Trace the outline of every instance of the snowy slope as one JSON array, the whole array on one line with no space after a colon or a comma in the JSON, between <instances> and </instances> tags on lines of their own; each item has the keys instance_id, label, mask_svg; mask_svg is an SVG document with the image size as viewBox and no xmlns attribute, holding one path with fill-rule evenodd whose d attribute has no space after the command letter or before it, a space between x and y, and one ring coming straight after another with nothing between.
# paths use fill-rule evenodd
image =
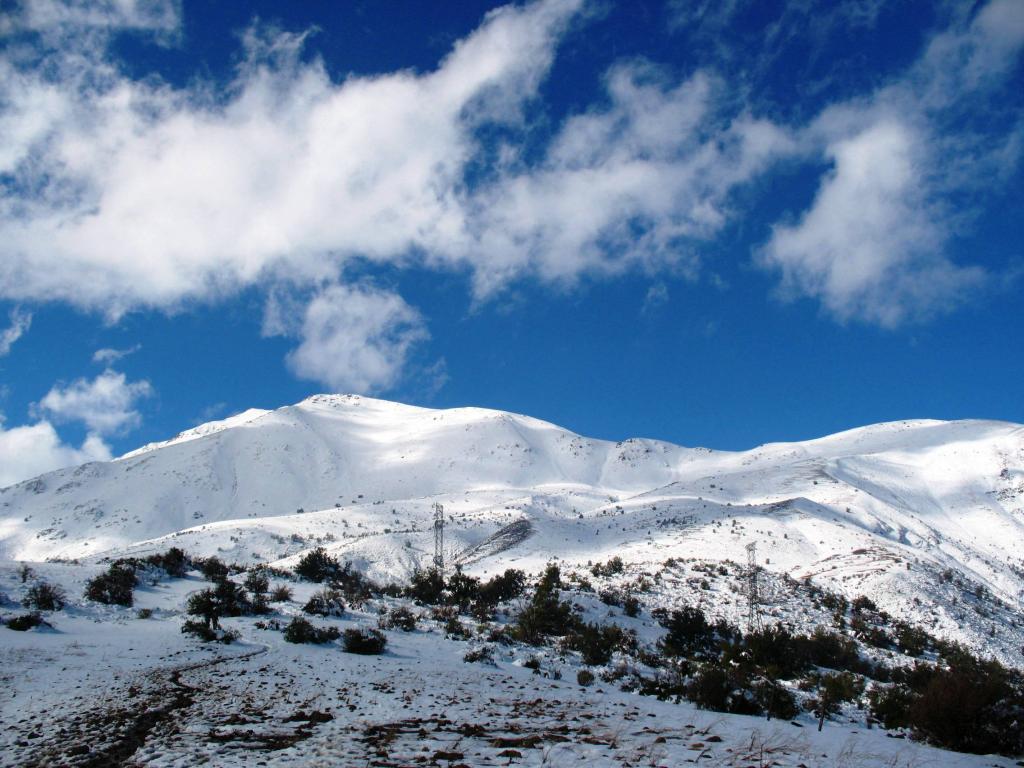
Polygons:
<instances>
[{"instance_id":1,"label":"snowy slope","mask_svg":"<svg viewBox=\"0 0 1024 768\"><path fill-rule=\"evenodd\" d=\"M432 556L431 504L440 500L449 515L446 556L476 573L492 573L510 565L536 571L551 557L579 565L616 555L654 571L668 558L744 562L747 543L757 542L759 562L778 577L809 578L850 596L866 594L887 610L1017 663L1024 630L1016 624L1024 599L1024 426L991 421L906 421L870 426L803 443L765 445L743 453L689 449L651 440L600 442L529 417L476 408L430 410L356 396L318 396L275 411L253 411L202 427L114 460L51 473L0 491L0 559L86 558L179 546L196 554L218 554L229 561L291 563L306 549L321 543L383 579L402 579ZM723 589L721 611L739 610L736 596ZM685 578L666 601L689 599ZM780 601L779 614L801 621L799 610Z\"/></svg>"}]
</instances>

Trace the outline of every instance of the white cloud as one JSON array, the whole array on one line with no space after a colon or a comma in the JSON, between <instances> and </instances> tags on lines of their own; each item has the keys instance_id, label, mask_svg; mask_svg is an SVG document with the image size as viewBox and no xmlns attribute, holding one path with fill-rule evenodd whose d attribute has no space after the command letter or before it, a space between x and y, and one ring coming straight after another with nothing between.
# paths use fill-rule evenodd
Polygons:
<instances>
[{"instance_id":1,"label":"white cloud","mask_svg":"<svg viewBox=\"0 0 1024 768\"><path fill-rule=\"evenodd\" d=\"M730 121L723 118L718 107L719 82L700 72L677 86L649 65L633 63L615 67L606 77L610 106L570 118L555 137L542 164L509 172L496 183L477 192L471 202L472 251L483 265L476 273L477 291L483 294L526 272L551 281L570 281L587 272L614 274L638 266L649 270L670 269L692 274L698 261L694 244L714 236L729 218L729 194L795 148L786 132L768 122L742 115Z\"/></svg>"},{"instance_id":2,"label":"white cloud","mask_svg":"<svg viewBox=\"0 0 1024 768\"><path fill-rule=\"evenodd\" d=\"M783 295L806 295L820 300L827 311L842 320L854 318L890 327L948 310L969 299L991 282L992 274L978 266L960 266L951 259L947 246L952 234L965 228L976 211L966 193L980 192L1010 176L1005 164L1017 162L1018 123L1006 129L980 129L974 116L987 110L1024 43L1024 28L1018 3L993 0L972 18L966 15L949 29L933 37L920 59L901 77L866 97L828 107L802 131L804 146L820 146L833 168L823 176L813 203L795 224L777 225L758 257L761 264L781 272Z\"/></svg>"},{"instance_id":3,"label":"white cloud","mask_svg":"<svg viewBox=\"0 0 1024 768\"><path fill-rule=\"evenodd\" d=\"M110 449L98 435L90 434L79 448L63 443L52 424L44 420L35 424L5 429L0 418L0 488L28 479L49 471L90 461L104 461L112 459Z\"/></svg>"},{"instance_id":4,"label":"white cloud","mask_svg":"<svg viewBox=\"0 0 1024 768\"><path fill-rule=\"evenodd\" d=\"M142 347L139 343L131 347L123 349L109 348L102 348L95 351L92 358L93 362L108 365L136 352Z\"/></svg>"},{"instance_id":5,"label":"white cloud","mask_svg":"<svg viewBox=\"0 0 1024 768\"><path fill-rule=\"evenodd\" d=\"M148 381L129 382L124 374L107 369L91 381L79 379L64 387L56 385L37 403L36 410L59 422L76 421L83 422L91 432L99 434L115 434L134 428L139 424L141 417L135 407L138 400L152 395L153 389Z\"/></svg>"},{"instance_id":6,"label":"white cloud","mask_svg":"<svg viewBox=\"0 0 1024 768\"><path fill-rule=\"evenodd\" d=\"M0 332L0 358L8 355L14 343L19 340L26 331L30 328L32 320L32 314L28 312L17 309L13 309L9 314L10 326Z\"/></svg>"},{"instance_id":7,"label":"white cloud","mask_svg":"<svg viewBox=\"0 0 1024 768\"><path fill-rule=\"evenodd\" d=\"M828 154L835 166L822 184L814 203L795 226L777 226L763 254L764 262L781 270L786 288L819 298L826 308L842 319L858 316L886 326L945 307L962 298L964 289L981 280L981 271L958 268L943 255L944 227L940 217L928 207L919 137L909 127L891 119L874 124L855 135L829 145Z\"/></svg>"},{"instance_id":8,"label":"white cloud","mask_svg":"<svg viewBox=\"0 0 1024 768\"><path fill-rule=\"evenodd\" d=\"M0 203L0 296L64 300L115 315L136 305L173 306L188 297L215 298L269 278L314 282L335 277L345 260L356 257L402 262L416 249L427 249L449 265L464 257L466 211L460 199L462 176L476 149L474 131L481 121L515 121L549 67L558 38L580 0L547 0L521 8L506 7L489 13L482 27L456 45L435 71L419 75L406 71L333 83L320 62L300 63L301 36L252 33L247 37L248 56L223 98L211 98L207 84L188 90L126 79L103 60L91 61L80 51L59 61L54 79L44 75L53 68L19 67L7 60L0 68L0 102L8 105L2 119L17 129L1 166L20 180Z\"/></svg>"},{"instance_id":9,"label":"white cloud","mask_svg":"<svg viewBox=\"0 0 1024 768\"><path fill-rule=\"evenodd\" d=\"M18 12L6 18L7 32L25 29L41 32L62 31L79 31L92 28L107 29L127 29L157 31L171 31L176 29L179 23L179 3L172 0L31 0L14 6Z\"/></svg>"},{"instance_id":10,"label":"white cloud","mask_svg":"<svg viewBox=\"0 0 1024 768\"><path fill-rule=\"evenodd\" d=\"M410 350L417 343L428 339L428 334L419 313L395 293L366 286L331 285L319 292L306 307L300 330L301 343L287 358L288 365L299 378L319 381L338 391L369 392L386 390L394 386L406 365Z\"/></svg>"}]
</instances>

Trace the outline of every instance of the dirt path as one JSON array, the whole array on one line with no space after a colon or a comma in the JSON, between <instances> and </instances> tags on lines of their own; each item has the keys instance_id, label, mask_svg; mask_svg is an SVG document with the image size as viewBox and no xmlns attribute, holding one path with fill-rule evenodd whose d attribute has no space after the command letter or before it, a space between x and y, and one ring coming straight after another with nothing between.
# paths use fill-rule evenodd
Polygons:
<instances>
[{"instance_id":1,"label":"dirt path","mask_svg":"<svg viewBox=\"0 0 1024 768\"><path fill-rule=\"evenodd\" d=\"M244 661L266 652L268 648L264 646L254 651L173 668L157 670L147 673L142 682L126 686L123 702L116 706L104 705L85 711L55 717L49 726L54 732L52 736L43 736L32 743L18 742L32 751L23 755L17 764L32 768L47 766L73 766L77 768L109 768L128 765L155 729L170 722L176 714L192 708L201 689L183 682L182 676L189 672L208 669L227 663Z\"/></svg>"}]
</instances>

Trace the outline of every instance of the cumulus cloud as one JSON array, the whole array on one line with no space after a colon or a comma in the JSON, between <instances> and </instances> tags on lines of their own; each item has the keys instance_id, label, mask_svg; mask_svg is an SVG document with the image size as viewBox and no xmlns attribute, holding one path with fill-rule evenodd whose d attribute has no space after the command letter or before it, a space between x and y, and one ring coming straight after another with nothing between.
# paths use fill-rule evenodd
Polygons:
<instances>
[{"instance_id":1,"label":"cumulus cloud","mask_svg":"<svg viewBox=\"0 0 1024 768\"><path fill-rule=\"evenodd\" d=\"M90 434L78 448L63 442L50 422L44 420L35 424L5 429L0 416L0 488L5 487L49 471L90 461L105 461L111 458L110 449L98 435Z\"/></svg>"},{"instance_id":2,"label":"cumulus cloud","mask_svg":"<svg viewBox=\"0 0 1024 768\"><path fill-rule=\"evenodd\" d=\"M777 226L763 256L766 263L781 270L786 288L819 298L826 308L842 319L858 316L890 327L907 318L948 306L963 296L964 288L979 282L983 276L980 270L955 267L943 254L944 227L935 212L929 209L918 138L906 125L886 120L827 147L834 167L822 184L812 206L795 226Z\"/></svg>"},{"instance_id":3,"label":"cumulus cloud","mask_svg":"<svg viewBox=\"0 0 1024 768\"><path fill-rule=\"evenodd\" d=\"M463 171L476 150L474 132L481 122L515 121L547 71L560 34L581 3L577 0L547 0L521 8L507 7L491 12L478 30L456 45L435 71L419 75L406 71L333 83L320 61L300 62L303 36L254 30L246 37L247 56L222 98L211 98L207 83L188 91L127 79L102 59L55 67L22 67L5 60L0 76L0 97L13 137L0 166L17 180L0 199L0 234L6 241L0 263L0 295L40 299L55 298L115 314L139 305L169 307L188 297L215 298L256 282L286 274L288 280L313 282L336 276L342 262L353 257L401 261L416 249L427 249L449 263L465 258L465 204L459 199Z\"/></svg>"},{"instance_id":4,"label":"cumulus cloud","mask_svg":"<svg viewBox=\"0 0 1024 768\"><path fill-rule=\"evenodd\" d=\"M762 265L780 271L784 295L804 295L819 299L826 309L841 320L856 318L891 327L907 320L920 320L955 307L990 282L992 275L979 266L960 266L950 258L947 245L952 233L975 213L969 196L1007 176L1005 164L1018 162L1016 147L1020 123L979 127L971 116L986 109L999 94L1003 79L1024 44L1024 24L1017 4L994 0L977 13L932 38L921 58L899 78L867 96L825 109L803 132L805 146L819 146L832 167L822 178L814 201L795 224L777 225L758 258Z\"/></svg>"},{"instance_id":5,"label":"cumulus cloud","mask_svg":"<svg viewBox=\"0 0 1024 768\"><path fill-rule=\"evenodd\" d=\"M13 344L20 339L25 332L27 332L31 325L32 317L31 313L17 309L13 309L9 314L10 326L0 332L0 358L9 354Z\"/></svg>"},{"instance_id":6,"label":"cumulus cloud","mask_svg":"<svg viewBox=\"0 0 1024 768\"><path fill-rule=\"evenodd\" d=\"M269 294L263 331L302 339L287 361L295 374L347 389L393 387L415 343L425 338L423 320L397 294L340 283L353 263L467 272L480 302L526 277L570 286L583 275L612 276L631 270L693 277L702 267L702 248L738 217L736 192L786 157L831 160L811 208L775 228L758 261L779 273L789 293L814 296L834 315L890 325L940 309L981 280L980 271L955 265L944 250L949 234L933 213L996 153L976 149L992 144L1007 158L1019 156L1020 141L974 135L969 154L960 128L943 117L1004 78L1024 36L1014 0L993 0L975 13L958 15L905 74L876 92L782 125L750 99L746 84L726 81L711 66L679 76L642 61L616 62L605 75L603 96L536 136L540 88L560 45L586 0L546 0L494 10L433 69L334 79L321 60L302 55L307 36L255 26L243 36L243 51L232 82L173 86L155 79L133 80L120 69L105 45L117 28L172 36L180 25L178 4L156 0L46 0L24 5L9 28L16 34L51 35L51 44L13 46L0 60L0 206L0 298L17 301L63 301L112 316L145 306L174 310L193 300L214 302L257 284ZM792 4L802 25L825 24L819 42L846 25L874 25L881 4L867 0L821 20L814 3ZM749 2L676 4L697 13L694 23L712 31L728 24ZM970 157L960 170L936 174L937 157Z\"/></svg>"},{"instance_id":7,"label":"cumulus cloud","mask_svg":"<svg viewBox=\"0 0 1024 768\"><path fill-rule=\"evenodd\" d=\"M323 383L338 391L372 392L386 390L394 386L406 365L410 351L414 345L429 338L419 313L395 293L367 286L331 285L320 291L306 307L298 333L302 343L287 356L288 365L298 377Z\"/></svg>"},{"instance_id":8,"label":"cumulus cloud","mask_svg":"<svg viewBox=\"0 0 1024 768\"><path fill-rule=\"evenodd\" d=\"M90 432L102 435L117 434L138 426L142 417L136 409L137 400L152 396L153 390L149 382L145 380L130 382L123 373L108 369L92 380L79 379L66 386L55 385L36 405L36 411L59 422L78 421L84 423Z\"/></svg>"}]
</instances>

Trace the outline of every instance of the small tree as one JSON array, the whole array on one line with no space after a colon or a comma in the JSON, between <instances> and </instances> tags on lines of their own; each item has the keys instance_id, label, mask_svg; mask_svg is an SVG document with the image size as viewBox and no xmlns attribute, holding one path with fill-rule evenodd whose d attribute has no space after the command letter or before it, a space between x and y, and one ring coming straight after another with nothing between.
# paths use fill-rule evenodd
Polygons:
<instances>
[{"instance_id":1,"label":"small tree","mask_svg":"<svg viewBox=\"0 0 1024 768\"><path fill-rule=\"evenodd\" d=\"M437 569L432 568L428 570L417 570L412 574L410 586L405 590L408 596L423 603L433 605L442 602L444 583L442 575Z\"/></svg>"},{"instance_id":2,"label":"small tree","mask_svg":"<svg viewBox=\"0 0 1024 768\"><path fill-rule=\"evenodd\" d=\"M207 629L212 630L219 628L219 619L221 615L220 603L213 589L207 588L190 595L187 602L187 612L191 615L195 615L202 618Z\"/></svg>"}]
</instances>

